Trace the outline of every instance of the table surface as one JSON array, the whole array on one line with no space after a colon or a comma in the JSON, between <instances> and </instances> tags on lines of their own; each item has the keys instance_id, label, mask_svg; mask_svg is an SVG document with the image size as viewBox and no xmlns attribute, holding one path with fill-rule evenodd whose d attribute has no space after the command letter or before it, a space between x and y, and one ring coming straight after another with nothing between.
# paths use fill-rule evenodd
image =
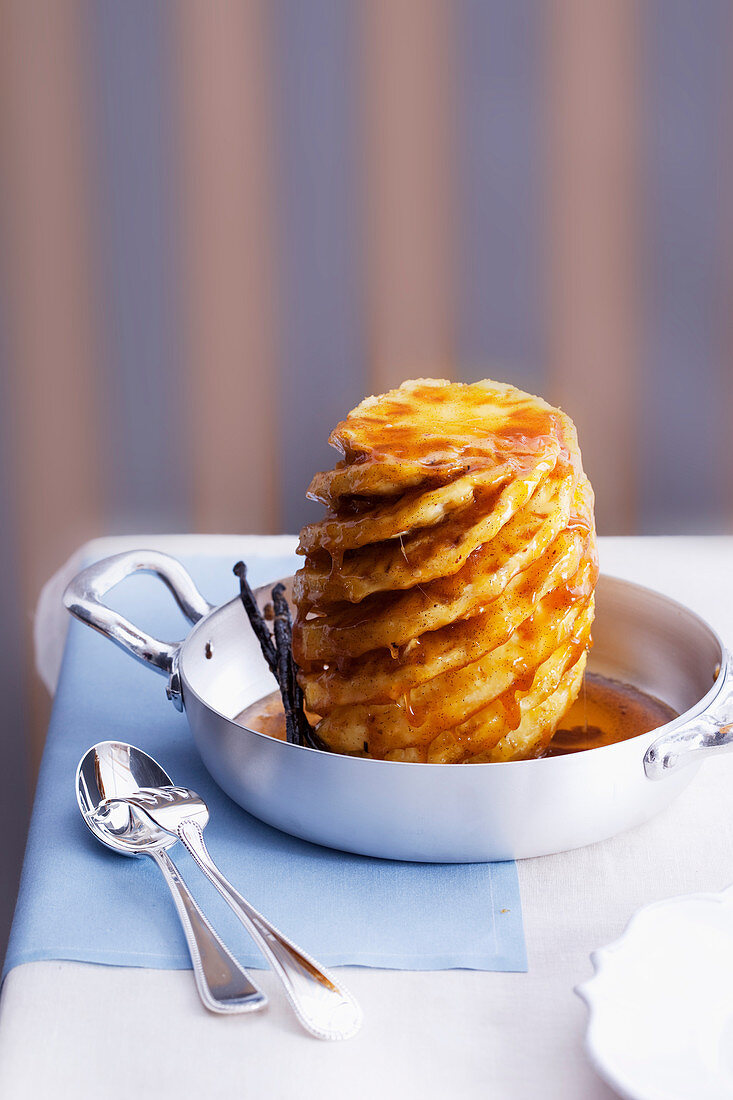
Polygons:
<instances>
[{"instance_id":1,"label":"table surface","mask_svg":"<svg viewBox=\"0 0 733 1100\"><path fill-rule=\"evenodd\" d=\"M7 976L0 999L0 1096L52 1096L65 1100L97 1081L109 1100L139 1094L164 1100L199 1095L212 1099L241 1095L326 1100L331 1097L493 1097L515 1100L601 1100L615 1095L594 1073L583 1050L587 1010L573 989L592 974L589 952L619 937L634 912L645 903L687 892L720 891L733 880L733 816L729 809L733 755L710 760L671 808L649 823L606 842L572 852L520 862L519 871L529 963L527 975L462 971L401 973L352 968L346 980L365 1010L365 1024L358 1037L344 1044L322 1044L300 1031L267 972L258 976L272 1000L268 1011L256 1017L214 1017L201 1008L190 973L118 968L63 962L30 963L16 968ZM724 638L733 637L733 538L632 538L600 540L602 570L643 583L682 600L704 616ZM45 651L38 656L45 680L53 685L64 621L55 611L60 584L74 566L73 560L48 587L38 612L47 627ZM102 540L93 547L111 553L145 543L175 553L202 552L202 535ZM242 550L242 538L218 536L215 552Z\"/></svg>"}]
</instances>

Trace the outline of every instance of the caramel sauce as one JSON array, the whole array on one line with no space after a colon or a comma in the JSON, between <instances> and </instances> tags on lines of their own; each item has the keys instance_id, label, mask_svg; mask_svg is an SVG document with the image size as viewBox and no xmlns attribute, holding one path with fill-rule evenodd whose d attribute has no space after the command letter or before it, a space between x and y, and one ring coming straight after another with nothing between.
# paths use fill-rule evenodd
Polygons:
<instances>
[{"instance_id":1,"label":"caramel sauce","mask_svg":"<svg viewBox=\"0 0 733 1100\"><path fill-rule=\"evenodd\" d=\"M566 713L543 757L559 756L617 743L653 730L677 717L677 712L660 700L644 693L630 685L592 673L587 673L584 678L584 686L577 699ZM255 731L280 740L285 740L285 718L279 692L274 692L244 709L235 719L237 723ZM318 720L317 715L309 714L309 720L315 725ZM410 707L408 696L403 701L403 705Z\"/></svg>"},{"instance_id":2,"label":"caramel sauce","mask_svg":"<svg viewBox=\"0 0 733 1100\"><path fill-rule=\"evenodd\" d=\"M286 725L282 699L279 691L275 691L252 704L240 712L234 719L236 723L252 730L282 741L286 741ZM319 716L306 709L305 713L312 726L316 726L320 720Z\"/></svg>"},{"instance_id":3,"label":"caramel sauce","mask_svg":"<svg viewBox=\"0 0 733 1100\"><path fill-rule=\"evenodd\" d=\"M621 742L660 727L678 716L669 705L627 684L587 672L580 694L562 719L544 756L558 756Z\"/></svg>"},{"instance_id":4,"label":"caramel sauce","mask_svg":"<svg viewBox=\"0 0 733 1100\"><path fill-rule=\"evenodd\" d=\"M286 741L286 734L285 715L279 690L268 695L247 707L236 716L234 721L247 728L282 741Z\"/></svg>"}]
</instances>

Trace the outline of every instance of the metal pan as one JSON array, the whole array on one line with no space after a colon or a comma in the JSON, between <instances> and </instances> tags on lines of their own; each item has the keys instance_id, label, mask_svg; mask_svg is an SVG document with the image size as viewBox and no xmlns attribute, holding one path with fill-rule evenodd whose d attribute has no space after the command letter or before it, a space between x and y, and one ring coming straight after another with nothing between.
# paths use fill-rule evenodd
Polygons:
<instances>
[{"instance_id":1,"label":"metal pan","mask_svg":"<svg viewBox=\"0 0 733 1100\"><path fill-rule=\"evenodd\" d=\"M186 715L203 762L221 788L247 811L277 828L319 844L376 857L429 862L475 862L539 856L594 843L643 822L667 806L690 781L705 755L733 748L733 689L728 656L718 636L702 619L682 605L650 589L605 575L599 578L593 648L588 669L628 683L669 703L681 716L654 731L617 744L565 756L516 762L450 765L403 763L349 757L292 745L242 727L233 720L243 709L276 688L238 598L218 608L209 605L179 561L157 551L141 550L116 555L84 569L68 586L63 600L71 613L168 678L167 695ZM170 590L184 614L195 625L183 643L157 641L103 604L104 595L117 583L138 570L156 574Z\"/></svg>"}]
</instances>

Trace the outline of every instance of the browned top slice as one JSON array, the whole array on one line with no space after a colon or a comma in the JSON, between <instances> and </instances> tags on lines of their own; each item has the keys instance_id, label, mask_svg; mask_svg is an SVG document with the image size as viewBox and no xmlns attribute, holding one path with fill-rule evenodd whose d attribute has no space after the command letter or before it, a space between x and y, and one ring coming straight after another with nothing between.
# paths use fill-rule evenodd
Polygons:
<instances>
[{"instance_id":1,"label":"browned top slice","mask_svg":"<svg viewBox=\"0 0 733 1100\"><path fill-rule=\"evenodd\" d=\"M467 384L431 379L418 379L403 383L399 388L361 402L333 431L328 441L344 456L334 470L316 475L309 489L309 496L337 508L341 498L354 495L391 496L419 485L443 484L471 470L511 462L518 471L544 451L557 446L559 412L545 402L510 385L489 381Z\"/></svg>"}]
</instances>

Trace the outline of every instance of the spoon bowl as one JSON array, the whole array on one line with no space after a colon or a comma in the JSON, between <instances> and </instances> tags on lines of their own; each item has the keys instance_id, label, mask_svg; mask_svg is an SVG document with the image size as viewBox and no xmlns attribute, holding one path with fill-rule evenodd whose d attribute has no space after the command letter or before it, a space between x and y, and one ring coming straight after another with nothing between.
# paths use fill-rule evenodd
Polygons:
<instances>
[{"instance_id":1,"label":"spoon bowl","mask_svg":"<svg viewBox=\"0 0 733 1100\"><path fill-rule=\"evenodd\" d=\"M134 746L114 741L106 741L93 746L79 762L76 777L76 792L78 805L84 821L100 842L118 852L132 857L170 848L176 843L176 837L167 833L146 816L136 814L134 820L121 802L102 803L112 800L128 797L145 787L172 786L172 780L165 771L153 758Z\"/></svg>"}]
</instances>

